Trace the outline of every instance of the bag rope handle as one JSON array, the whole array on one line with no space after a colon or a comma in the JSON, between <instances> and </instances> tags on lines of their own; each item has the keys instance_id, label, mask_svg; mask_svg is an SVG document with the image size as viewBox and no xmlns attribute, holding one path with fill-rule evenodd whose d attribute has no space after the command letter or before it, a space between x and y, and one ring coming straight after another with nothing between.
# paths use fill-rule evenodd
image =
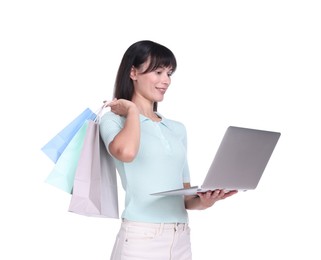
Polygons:
<instances>
[{"instance_id":1,"label":"bag rope handle","mask_svg":"<svg viewBox=\"0 0 321 260\"><path fill-rule=\"evenodd\" d=\"M112 101L103 101L104 104L98 109L97 109L95 113L96 115L95 119L92 121L99 123L100 121L101 116L102 112Z\"/></svg>"}]
</instances>

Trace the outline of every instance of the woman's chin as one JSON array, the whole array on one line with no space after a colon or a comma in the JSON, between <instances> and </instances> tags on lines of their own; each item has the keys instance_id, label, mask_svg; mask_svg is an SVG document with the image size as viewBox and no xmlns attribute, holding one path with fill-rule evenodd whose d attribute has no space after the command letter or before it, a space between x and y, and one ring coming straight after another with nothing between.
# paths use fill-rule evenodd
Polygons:
<instances>
[{"instance_id":1,"label":"woman's chin","mask_svg":"<svg viewBox=\"0 0 321 260\"><path fill-rule=\"evenodd\" d=\"M157 98L156 97L155 102L162 102L164 100L164 96L162 96Z\"/></svg>"}]
</instances>

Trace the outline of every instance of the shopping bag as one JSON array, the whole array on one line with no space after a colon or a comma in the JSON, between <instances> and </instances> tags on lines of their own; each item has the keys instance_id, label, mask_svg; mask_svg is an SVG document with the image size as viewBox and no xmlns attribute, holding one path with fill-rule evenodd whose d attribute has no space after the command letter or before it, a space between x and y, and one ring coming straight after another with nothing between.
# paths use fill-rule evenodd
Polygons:
<instances>
[{"instance_id":1,"label":"shopping bag","mask_svg":"<svg viewBox=\"0 0 321 260\"><path fill-rule=\"evenodd\" d=\"M88 125L85 138L75 175L72 195L68 211L82 215L96 217L100 217L119 218L118 207L117 181L116 174L116 169L112 158L107 151L105 146L100 136L99 127L99 123L96 119L95 121L88 121Z\"/></svg>"},{"instance_id":2,"label":"shopping bag","mask_svg":"<svg viewBox=\"0 0 321 260\"><path fill-rule=\"evenodd\" d=\"M95 113L94 113L88 108L86 108L86 109L64 128L46 144L40 149L43 151L55 164L61 155L68 144L81 127L87 119L92 119L93 121L96 117Z\"/></svg>"},{"instance_id":3,"label":"shopping bag","mask_svg":"<svg viewBox=\"0 0 321 260\"><path fill-rule=\"evenodd\" d=\"M54 167L46 179L45 182L54 186L68 193L72 193L74 178L78 163L84 141L86 135L86 131L88 126L88 121L86 121L81 127L66 147L54 166Z\"/></svg>"}]
</instances>

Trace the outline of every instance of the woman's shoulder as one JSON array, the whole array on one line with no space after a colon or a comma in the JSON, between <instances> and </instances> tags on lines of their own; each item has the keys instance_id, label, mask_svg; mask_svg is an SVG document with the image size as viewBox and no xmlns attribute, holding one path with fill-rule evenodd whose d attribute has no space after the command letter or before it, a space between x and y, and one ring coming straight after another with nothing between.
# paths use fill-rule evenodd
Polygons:
<instances>
[{"instance_id":1,"label":"woman's shoulder","mask_svg":"<svg viewBox=\"0 0 321 260\"><path fill-rule=\"evenodd\" d=\"M100 121L101 123L109 121L111 121L121 124L124 122L124 117L118 115L110 111L108 111L104 113L101 117Z\"/></svg>"}]
</instances>

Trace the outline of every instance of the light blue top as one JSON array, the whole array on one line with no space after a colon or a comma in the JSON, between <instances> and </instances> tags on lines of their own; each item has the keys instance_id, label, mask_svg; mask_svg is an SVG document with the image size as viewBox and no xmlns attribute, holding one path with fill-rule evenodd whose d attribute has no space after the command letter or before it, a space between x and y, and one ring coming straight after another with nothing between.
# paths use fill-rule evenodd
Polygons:
<instances>
[{"instance_id":1,"label":"light blue top","mask_svg":"<svg viewBox=\"0 0 321 260\"><path fill-rule=\"evenodd\" d=\"M121 180L123 188L126 192L125 201L125 208L122 214L122 218L133 221L160 223L188 223L188 215L184 205L184 200L183 196L161 196L149 195L152 193L173 189L183 188L183 183L190 182L189 168L187 161L187 143L185 126L179 122L167 119L160 115L163 119L159 122L155 122L140 114L140 124L141 130L140 145L138 153L134 160L129 163L123 162L114 158L115 164ZM100 130L101 136L108 150L109 144L123 127L126 119L111 112L107 112L102 116L100 124Z\"/></svg>"}]
</instances>

